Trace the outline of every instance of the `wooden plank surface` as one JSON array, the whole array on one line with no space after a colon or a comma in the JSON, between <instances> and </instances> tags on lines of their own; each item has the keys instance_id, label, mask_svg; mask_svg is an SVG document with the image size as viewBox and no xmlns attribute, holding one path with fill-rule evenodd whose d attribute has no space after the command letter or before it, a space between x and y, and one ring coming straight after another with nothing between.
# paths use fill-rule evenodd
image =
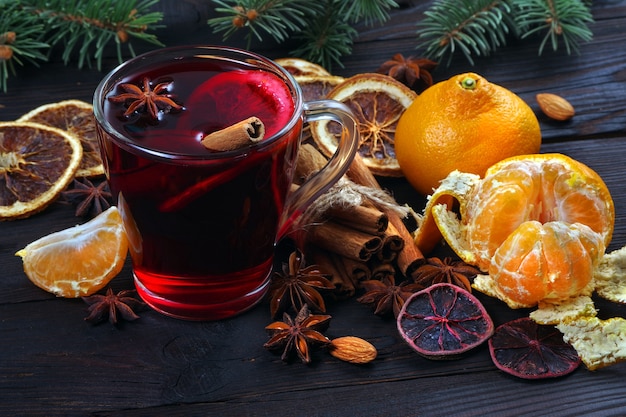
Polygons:
<instances>
[{"instance_id":1,"label":"wooden plank surface","mask_svg":"<svg viewBox=\"0 0 626 417\"><path fill-rule=\"evenodd\" d=\"M267 303L235 319L201 324L170 319L151 311L142 312L140 320L114 328L107 324L92 326L84 322L86 304L79 300L58 299L30 284L23 273L20 259L13 254L34 239L78 223L70 206L57 202L44 212L26 220L0 224L0 415L188 416L192 415L411 416L519 416L626 415L625 364L593 372L582 368L564 379L528 382L510 377L494 368L485 345L455 361L429 361L418 356L400 340L393 321L380 319L354 300L331 304L328 311L333 317L327 336L356 335L370 340L379 350L379 358L368 366L355 366L337 361L324 352L317 352L313 365L285 364L261 347L267 339L264 328L270 321ZM539 117L544 137L543 152L563 152L589 165L604 178L615 200L617 224L610 250L626 245L626 186L623 181L626 140L626 1L594 1L593 42L582 45L580 56L547 53L537 58L538 41L518 42L471 66L461 59L434 72L438 81L460 72L473 71L516 92L537 110L534 94L547 91L563 95L576 107L577 116L568 123L558 123ZM40 104L73 98L89 101L103 73L93 69L78 70L54 59L40 68L20 67L18 76L10 80L8 94L0 93L0 120L12 120ZM353 52L334 73L345 76L374 70L394 53L417 54L415 27L427 2L415 1L394 12L390 21L382 27L363 27ZM168 45L196 42L219 42L204 24L209 13L206 1L161 1L171 27L160 36ZM421 211L423 200L401 179L381 181L400 200ZM498 301L479 295L497 325L528 312L510 310ZM601 317L626 316L626 307L599 301ZM129 264L112 283L115 291L132 287ZM274 59L286 55L289 49L263 45L257 49ZM115 61L107 59L103 72L115 67Z\"/></svg>"}]
</instances>

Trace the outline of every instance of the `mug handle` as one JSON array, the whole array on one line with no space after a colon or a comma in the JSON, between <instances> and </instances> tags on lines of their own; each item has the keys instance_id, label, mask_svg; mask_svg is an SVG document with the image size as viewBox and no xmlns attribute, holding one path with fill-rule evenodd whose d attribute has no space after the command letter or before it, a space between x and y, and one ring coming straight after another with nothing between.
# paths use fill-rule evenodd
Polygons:
<instances>
[{"instance_id":1,"label":"mug handle","mask_svg":"<svg viewBox=\"0 0 626 417\"><path fill-rule=\"evenodd\" d=\"M284 209L277 237L277 241L287 233L295 221L315 199L325 192L345 174L352 162L359 147L360 140L359 136L358 123L349 107L342 103L334 100L318 100L304 103L304 122L313 122L328 119L342 124L342 133L336 150L324 167L305 181L299 188L290 194Z\"/></svg>"}]
</instances>

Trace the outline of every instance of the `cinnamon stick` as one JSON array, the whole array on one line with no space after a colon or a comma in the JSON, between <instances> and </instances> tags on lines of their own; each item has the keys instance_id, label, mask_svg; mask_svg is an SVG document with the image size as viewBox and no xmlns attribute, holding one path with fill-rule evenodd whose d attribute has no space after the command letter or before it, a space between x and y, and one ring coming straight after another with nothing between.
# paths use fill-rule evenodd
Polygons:
<instances>
[{"instance_id":1,"label":"cinnamon stick","mask_svg":"<svg viewBox=\"0 0 626 417\"><path fill-rule=\"evenodd\" d=\"M381 249L377 254L380 261L385 263L390 262L396 259L398 255L404 248L405 244L404 240L395 226L390 222L383 236L383 243Z\"/></svg>"},{"instance_id":2,"label":"cinnamon stick","mask_svg":"<svg viewBox=\"0 0 626 417\"><path fill-rule=\"evenodd\" d=\"M388 216L381 211L373 207L362 206L350 207L349 208L337 206L333 206L326 211L327 215L334 220L345 225L369 234L376 235L382 235L388 227L389 221Z\"/></svg>"},{"instance_id":3,"label":"cinnamon stick","mask_svg":"<svg viewBox=\"0 0 626 417\"><path fill-rule=\"evenodd\" d=\"M382 245L382 240L380 237L371 235L348 227L331 220L311 225L307 237L310 242L332 252L348 258L360 261L366 261L370 259L374 253L380 249Z\"/></svg>"},{"instance_id":4,"label":"cinnamon stick","mask_svg":"<svg viewBox=\"0 0 626 417\"><path fill-rule=\"evenodd\" d=\"M366 263L347 258L342 258L338 257L340 262L342 263L347 275L349 276L353 283L356 288L359 288L361 282L366 280L371 279L371 270Z\"/></svg>"},{"instance_id":5,"label":"cinnamon stick","mask_svg":"<svg viewBox=\"0 0 626 417\"><path fill-rule=\"evenodd\" d=\"M337 255L333 254L313 245L309 245L307 248L307 252L310 260L319 267L320 270L331 276L330 281L335 286L334 295L340 299L345 299L354 296L356 289L352 278Z\"/></svg>"},{"instance_id":6,"label":"cinnamon stick","mask_svg":"<svg viewBox=\"0 0 626 417\"><path fill-rule=\"evenodd\" d=\"M390 276L395 276L396 271L393 265L389 263L382 263L374 266L371 271L371 279L382 280Z\"/></svg>"},{"instance_id":7,"label":"cinnamon stick","mask_svg":"<svg viewBox=\"0 0 626 417\"><path fill-rule=\"evenodd\" d=\"M204 137L201 142L207 149L215 151L228 151L235 150L260 141L264 138L265 130L264 125L260 119L256 117L251 117L223 129L212 133Z\"/></svg>"},{"instance_id":8,"label":"cinnamon stick","mask_svg":"<svg viewBox=\"0 0 626 417\"><path fill-rule=\"evenodd\" d=\"M390 223L398 230L399 234L405 242L403 249L398 253L398 266L404 275L408 276L424 262L424 256L416 245L412 235L407 229L401 218L393 211L381 208L388 215ZM379 184L369 169L362 160L361 156L357 153L346 175L355 183L377 189L381 189Z\"/></svg>"},{"instance_id":9,"label":"cinnamon stick","mask_svg":"<svg viewBox=\"0 0 626 417\"><path fill-rule=\"evenodd\" d=\"M298 152L294 177L295 183L301 183L311 175L323 168L328 161L325 156L320 153L313 145L306 143L301 146Z\"/></svg>"}]
</instances>

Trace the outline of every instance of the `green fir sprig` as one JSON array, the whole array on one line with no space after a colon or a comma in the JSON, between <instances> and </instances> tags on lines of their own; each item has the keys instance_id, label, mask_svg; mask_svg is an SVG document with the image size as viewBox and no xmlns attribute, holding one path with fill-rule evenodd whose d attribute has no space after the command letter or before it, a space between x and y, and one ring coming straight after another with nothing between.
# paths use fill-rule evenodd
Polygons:
<instances>
[{"instance_id":1,"label":"green fir sprig","mask_svg":"<svg viewBox=\"0 0 626 417\"><path fill-rule=\"evenodd\" d=\"M215 11L219 16L209 19L208 23L214 33L222 33L224 41L240 30L246 31L245 38L250 48L253 37L263 42L265 34L279 44L291 38L296 39L300 45L292 54L322 65L329 69L334 65L342 65L340 58L351 53L353 43L358 34L353 25L360 22L367 24L382 23L389 18L388 10L399 6L394 0L324 0L320 1L302 0L212 0L217 6Z\"/></svg>"},{"instance_id":2,"label":"green fir sprig","mask_svg":"<svg viewBox=\"0 0 626 417\"><path fill-rule=\"evenodd\" d=\"M532 35L543 34L543 39L539 47L539 56L543 53L546 43L550 41L553 51L557 51L560 44L564 45L567 53L578 52L578 42L591 40L592 33L588 26L593 20L590 9L590 2L582 0L435 0L433 4L425 13L424 19L417 23L418 42L417 49L422 49L426 57L439 61L447 58L448 64L455 53L460 53L473 65L473 56L484 56L489 55L499 48L505 46L510 37L525 39Z\"/></svg>"},{"instance_id":3,"label":"green fir sprig","mask_svg":"<svg viewBox=\"0 0 626 417\"><path fill-rule=\"evenodd\" d=\"M43 25L37 17L32 15L22 15L17 3L10 0L0 0L0 8L2 12L0 16L0 56L0 87L3 91L7 91L7 82L10 75L16 75L16 65L22 66L27 62L37 66L39 62L45 61L47 56L43 53L50 47L48 43L43 42L36 40L43 30Z\"/></svg>"},{"instance_id":4,"label":"green fir sprig","mask_svg":"<svg viewBox=\"0 0 626 417\"><path fill-rule=\"evenodd\" d=\"M93 59L100 70L104 51L112 42L116 45L118 61L123 61L122 45L126 46L130 55L136 55L129 38L134 38L161 46L156 36L148 31L158 28L157 24L162 18L162 13L149 11L159 0L71 0L0 0L0 33L10 32L15 34L15 42L6 45L12 49L12 56L4 60L0 56L0 77L3 91L7 91L7 80L10 74L15 74L16 65L23 65L23 57L35 64L45 60L56 45L62 46L62 59L66 65L75 58L79 69L86 64L91 66Z\"/></svg>"},{"instance_id":5,"label":"green fir sprig","mask_svg":"<svg viewBox=\"0 0 626 417\"><path fill-rule=\"evenodd\" d=\"M520 38L525 38L535 34L545 33L539 48L539 54L541 55L547 42L550 41L553 51L557 50L561 40L568 54L579 51L579 42L586 42L591 40L593 35L587 24L593 23L593 18L589 8L589 2L566 0L551 0L547 1L531 0L520 0L514 5L518 10L516 22L523 34Z\"/></svg>"}]
</instances>

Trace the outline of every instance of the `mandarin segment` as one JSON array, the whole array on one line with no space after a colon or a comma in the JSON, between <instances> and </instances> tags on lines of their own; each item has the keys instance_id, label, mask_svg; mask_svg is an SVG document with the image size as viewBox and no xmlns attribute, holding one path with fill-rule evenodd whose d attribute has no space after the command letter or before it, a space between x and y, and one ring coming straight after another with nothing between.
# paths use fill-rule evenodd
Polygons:
<instances>
[{"instance_id":1,"label":"mandarin segment","mask_svg":"<svg viewBox=\"0 0 626 417\"><path fill-rule=\"evenodd\" d=\"M47 235L29 244L15 255L22 257L24 270L28 278L37 286L60 297L73 298L90 295L98 291L111 281L123 268L128 249L128 244L119 212L116 207L112 207L88 222Z\"/></svg>"},{"instance_id":2,"label":"mandarin segment","mask_svg":"<svg viewBox=\"0 0 626 417\"><path fill-rule=\"evenodd\" d=\"M0 220L18 219L28 217L42 210L55 200L73 179L82 158L82 149L80 141L75 137L59 129L31 122L1 122L0 127Z\"/></svg>"},{"instance_id":3,"label":"mandarin segment","mask_svg":"<svg viewBox=\"0 0 626 417\"><path fill-rule=\"evenodd\" d=\"M507 298L527 307L535 306L539 301L560 301L579 294L589 283L592 278L593 270L604 250L604 244L600 235L584 225L576 223L550 222L543 224L537 221L528 221L519 226L496 251L488 272L501 293Z\"/></svg>"}]
</instances>

